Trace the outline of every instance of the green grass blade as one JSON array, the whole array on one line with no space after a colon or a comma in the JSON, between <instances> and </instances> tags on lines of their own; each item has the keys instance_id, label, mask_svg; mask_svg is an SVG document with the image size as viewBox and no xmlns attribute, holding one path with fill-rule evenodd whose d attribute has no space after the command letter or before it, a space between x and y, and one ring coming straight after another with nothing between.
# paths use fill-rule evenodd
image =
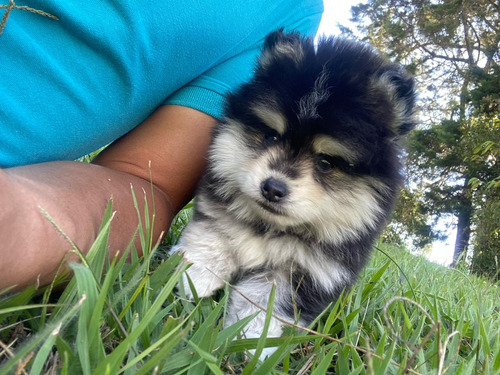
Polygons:
<instances>
[{"instance_id":1,"label":"green grass blade","mask_svg":"<svg viewBox=\"0 0 500 375\"><path fill-rule=\"evenodd\" d=\"M128 299L127 303L122 310L119 316L119 320L121 321L132 305L136 300L144 289L147 284L149 277L148 275L145 275L140 282L140 283L137 288L134 292L132 296Z\"/></svg>"},{"instance_id":2,"label":"green grass blade","mask_svg":"<svg viewBox=\"0 0 500 375\"><path fill-rule=\"evenodd\" d=\"M498 338L497 340L497 351L494 357L493 364L493 369L495 372L500 374L500 345L498 345Z\"/></svg>"},{"instance_id":3,"label":"green grass blade","mask_svg":"<svg viewBox=\"0 0 500 375\"><path fill-rule=\"evenodd\" d=\"M227 298L227 294L208 315L203 318L203 322L201 323L189 342L189 344L195 345L200 350L195 350L198 355L193 356L193 361L197 361L200 356L199 351L203 351L205 353L210 353L213 349L218 330L217 326L217 322L221 315L222 310L225 304ZM191 367L188 374L196 375L205 372L205 368L210 366L206 358L201 357L202 361L195 367ZM203 303L207 303L207 300L203 300L200 304L202 308Z\"/></svg>"},{"instance_id":4,"label":"green grass blade","mask_svg":"<svg viewBox=\"0 0 500 375\"><path fill-rule=\"evenodd\" d=\"M199 356L205 363L207 367L211 370L211 373L218 375L224 375L222 371L218 368L217 363L218 359L211 354L205 351L199 347L191 341L189 341L188 344L195 349L196 352ZM193 371L194 367L190 369L190 372ZM196 373L201 375L201 372Z\"/></svg>"},{"instance_id":5,"label":"green grass blade","mask_svg":"<svg viewBox=\"0 0 500 375\"><path fill-rule=\"evenodd\" d=\"M348 362L344 353L344 348L343 350L340 346L337 351L337 364L336 362L337 368L337 373L340 374L348 374L350 373L349 366Z\"/></svg>"},{"instance_id":6,"label":"green grass blade","mask_svg":"<svg viewBox=\"0 0 500 375\"><path fill-rule=\"evenodd\" d=\"M88 328L91 322L93 306L95 306L98 296L98 292L92 272L85 265L74 263L70 265L75 275L78 291L80 295L86 295L87 299L83 304L79 315L77 337L77 352L79 357L82 370L84 375L91 375L91 357L90 352L96 350L101 350L100 345L93 346L98 342L89 342L89 335Z\"/></svg>"},{"instance_id":7,"label":"green grass blade","mask_svg":"<svg viewBox=\"0 0 500 375\"><path fill-rule=\"evenodd\" d=\"M12 315L16 312L23 311L23 308L27 306L34 306L37 304L29 304L30 300L32 299L35 294L35 287L31 286L25 290L13 295L0 296L0 328L3 322L8 319L12 319Z\"/></svg>"},{"instance_id":8,"label":"green grass blade","mask_svg":"<svg viewBox=\"0 0 500 375\"><path fill-rule=\"evenodd\" d=\"M273 284L270 295L267 307L265 322L263 329L262 335L258 341L257 346L255 350L254 356L245 368L242 373L242 375L250 375L255 367L259 360L259 356L260 356L265 346L266 342L267 335L269 327L272 317L276 287L276 284Z\"/></svg>"},{"instance_id":9,"label":"green grass blade","mask_svg":"<svg viewBox=\"0 0 500 375\"><path fill-rule=\"evenodd\" d=\"M375 353L384 357L383 361L373 356L372 360L375 374L384 374L389 373L388 369L391 363L392 358L394 354L394 351L396 346L396 342L394 341L390 344L388 351L385 347L386 337L385 332L382 338L384 339L380 341Z\"/></svg>"},{"instance_id":10,"label":"green grass blade","mask_svg":"<svg viewBox=\"0 0 500 375\"><path fill-rule=\"evenodd\" d=\"M332 363L332 360L335 353L338 345L335 343L323 347L327 354L326 354L323 358L318 364L315 369L311 372L311 375L321 375L326 374Z\"/></svg>"},{"instance_id":11,"label":"green grass blade","mask_svg":"<svg viewBox=\"0 0 500 375\"><path fill-rule=\"evenodd\" d=\"M179 342L182 338L186 336L190 329L190 326L182 330L178 330L183 324L176 322L177 326L168 330L166 334L145 352L141 353L137 358L140 359L156 351L154 355L138 369L136 370L135 375L149 374L153 368L161 369L166 361L168 360L168 355ZM165 325L165 326L173 327L168 323L174 320L169 319ZM125 366L122 370L126 370Z\"/></svg>"},{"instance_id":12,"label":"green grass blade","mask_svg":"<svg viewBox=\"0 0 500 375\"><path fill-rule=\"evenodd\" d=\"M168 360L163 367L162 371L166 373L171 374L175 370L182 368L183 369L180 373L186 374L189 366L193 357L192 350L189 348L176 353L171 356ZM195 363L191 365L196 365Z\"/></svg>"},{"instance_id":13,"label":"green grass blade","mask_svg":"<svg viewBox=\"0 0 500 375\"><path fill-rule=\"evenodd\" d=\"M37 334L34 338L30 340L20 348L17 350L16 355L5 363L3 365L0 369L0 375L4 375L9 374L10 370L20 361L24 359L29 353L34 352L39 345L51 335L58 327L62 327L76 315L82 304L85 300L85 296L82 296L78 302L71 307L56 321L46 325L42 331Z\"/></svg>"},{"instance_id":14,"label":"green grass blade","mask_svg":"<svg viewBox=\"0 0 500 375\"><path fill-rule=\"evenodd\" d=\"M97 237L89 250L85 256L92 270L97 282L100 283L103 273L105 263L109 256L107 249L111 223L114 217L114 213L112 211L112 201L110 200L107 206Z\"/></svg>"},{"instance_id":15,"label":"green grass blade","mask_svg":"<svg viewBox=\"0 0 500 375\"><path fill-rule=\"evenodd\" d=\"M255 312L255 313L236 322L232 325L222 330L218 335L215 342L215 346L221 346L224 342L233 340L237 335L241 333L245 326L258 315L259 312Z\"/></svg>"},{"instance_id":16,"label":"green grass blade","mask_svg":"<svg viewBox=\"0 0 500 375\"><path fill-rule=\"evenodd\" d=\"M181 267L169 280L160 292L148 311L141 319L137 327L132 331L129 334L113 351L110 355L95 368L94 374L99 375L108 370L112 373L117 373L122 361L126 355L127 352L132 345L140 336L145 329L147 329L151 321L162 306L162 305L169 296L179 280L183 270Z\"/></svg>"},{"instance_id":17,"label":"green grass blade","mask_svg":"<svg viewBox=\"0 0 500 375\"><path fill-rule=\"evenodd\" d=\"M43 370L44 364L50 353L55 343L57 335L58 335L61 327L60 324L49 336L45 342L39 350L35 358L31 368L30 375L39 375Z\"/></svg>"},{"instance_id":18,"label":"green grass blade","mask_svg":"<svg viewBox=\"0 0 500 375\"><path fill-rule=\"evenodd\" d=\"M284 355L289 352L292 345L290 345L292 339L292 335L286 339L286 341L281 344L273 354L265 360L255 373L255 375L267 375L271 373L275 366L279 364Z\"/></svg>"},{"instance_id":19,"label":"green grass blade","mask_svg":"<svg viewBox=\"0 0 500 375\"><path fill-rule=\"evenodd\" d=\"M180 335L178 332L182 328L182 324L178 324L177 327L173 328L169 333L165 335L141 353L121 369L121 371L125 371L134 366L141 361L141 360L149 355L160 347L168 340L170 343L177 342L181 339L185 332L181 331Z\"/></svg>"},{"instance_id":20,"label":"green grass blade","mask_svg":"<svg viewBox=\"0 0 500 375\"><path fill-rule=\"evenodd\" d=\"M45 308L58 307L61 305L59 304L32 304L30 305L26 305L18 306L7 308L0 309L0 315L11 315L12 313L34 309Z\"/></svg>"},{"instance_id":21,"label":"green grass blade","mask_svg":"<svg viewBox=\"0 0 500 375\"><path fill-rule=\"evenodd\" d=\"M319 340L319 337L309 336L283 336L276 338L267 338L265 342L266 346L280 346L290 338L290 344L297 345L308 342L312 340ZM235 340L230 343L225 349L225 353L232 353L243 352L250 349L255 349L260 340L256 338L249 339L245 339Z\"/></svg>"},{"instance_id":22,"label":"green grass blade","mask_svg":"<svg viewBox=\"0 0 500 375\"><path fill-rule=\"evenodd\" d=\"M76 356L73 351L71 347L69 345L61 336L62 335L57 335L55 345L56 343L57 350L65 366L69 366L70 361L71 363L76 362Z\"/></svg>"}]
</instances>

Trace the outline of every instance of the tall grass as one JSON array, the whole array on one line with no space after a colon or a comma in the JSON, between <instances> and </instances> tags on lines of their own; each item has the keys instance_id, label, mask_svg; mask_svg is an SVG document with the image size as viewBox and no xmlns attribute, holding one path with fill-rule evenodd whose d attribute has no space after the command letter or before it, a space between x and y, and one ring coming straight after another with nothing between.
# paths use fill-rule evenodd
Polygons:
<instances>
[{"instance_id":1,"label":"tall grass","mask_svg":"<svg viewBox=\"0 0 500 375\"><path fill-rule=\"evenodd\" d=\"M131 243L127 250L129 261L125 257L109 260L105 251L112 214L108 207L99 236L87 256L80 254L82 262L71 266L74 275L61 293L57 287L62 280L40 290L31 288L17 294L0 296L0 374L158 374L404 374L500 374L500 292L497 284L469 275L465 271L443 268L411 255L403 249L381 244L355 287L329 306L313 325L304 329L290 324L281 338L244 339L238 335L252 317L248 317L227 328L222 327L230 286L212 298L189 300L175 287L186 266L179 255L167 256L168 248L177 241L190 215L190 209L181 212L162 245L153 244L147 221L143 219L139 228L144 255L140 258ZM247 351L255 348L257 356L266 346L278 346L277 351L262 363Z\"/></svg>"}]
</instances>

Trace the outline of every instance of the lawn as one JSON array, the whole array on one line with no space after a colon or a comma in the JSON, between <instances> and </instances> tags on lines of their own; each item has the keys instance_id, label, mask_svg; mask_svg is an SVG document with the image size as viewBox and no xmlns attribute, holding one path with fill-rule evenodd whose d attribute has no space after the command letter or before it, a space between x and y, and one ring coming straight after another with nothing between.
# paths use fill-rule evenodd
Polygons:
<instances>
[{"instance_id":1,"label":"lawn","mask_svg":"<svg viewBox=\"0 0 500 375\"><path fill-rule=\"evenodd\" d=\"M129 250L131 261L126 263L124 258L111 261L104 255L111 216L111 207L107 212L100 234L87 257L82 257L82 263L72 265L74 276L64 288L57 287L60 281L40 290L28 289L20 294L0 296L0 374L200 374L460 374L500 374L500 294L499 285L471 275L464 270L444 268L410 254L404 249L379 243L372 260L353 289L336 301L309 327L289 326L281 338L267 339L245 339L238 336L250 317L224 329L223 323L230 284L213 298L187 300L175 287L185 266L179 256L168 256L168 248L176 242L190 214L190 207L179 214L165 241L160 245L152 243L147 222L143 222L139 229L143 246L147 251L140 259L131 246ZM256 355L266 346L278 346L278 350L262 363L248 354L248 349L256 349Z\"/></svg>"}]
</instances>

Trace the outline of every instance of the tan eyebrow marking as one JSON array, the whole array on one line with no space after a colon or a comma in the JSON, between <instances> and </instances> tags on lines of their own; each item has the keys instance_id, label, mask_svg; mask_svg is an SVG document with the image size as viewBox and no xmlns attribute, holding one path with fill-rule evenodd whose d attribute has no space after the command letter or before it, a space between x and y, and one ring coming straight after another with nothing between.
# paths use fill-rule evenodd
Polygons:
<instances>
[{"instance_id":1,"label":"tan eyebrow marking","mask_svg":"<svg viewBox=\"0 0 500 375\"><path fill-rule=\"evenodd\" d=\"M318 154L324 154L332 156L341 156L349 162L354 163L358 160L358 154L351 145L341 142L329 136L323 135L319 135L315 137L313 143L313 147L314 151Z\"/></svg>"},{"instance_id":2,"label":"tan eyebrow marking","mask_svg":"<svg viewBox=\"0 0 500 375\"><path fill-rule=\"evenodd\" d=\"M286 119L284 115L278 111L261 105L254 105L252 108L253 112L269 127L277 132L282 136L285 132L287 127L287 123Z\"/></svg>"}]
</instances>

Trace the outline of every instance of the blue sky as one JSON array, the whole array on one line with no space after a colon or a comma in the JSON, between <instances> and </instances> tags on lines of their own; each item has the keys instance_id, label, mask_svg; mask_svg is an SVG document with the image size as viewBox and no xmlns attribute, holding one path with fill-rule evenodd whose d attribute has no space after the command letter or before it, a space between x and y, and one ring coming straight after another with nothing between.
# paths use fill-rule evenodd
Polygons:
<instances>
[{"instance_id":1,"label":"blue sky","mask_svg":"<svg viewBox=\"0 0 500 375\"><path fill-rule=\"evenodd\" d=\"M338 35L339 31L337 27L337 23L347 24L350 18L350 7L357 4L363 1L353 0L324 0L324 9L325 9L319 29L318 34L333 35Z\"/></svg>"}]
</instances>

